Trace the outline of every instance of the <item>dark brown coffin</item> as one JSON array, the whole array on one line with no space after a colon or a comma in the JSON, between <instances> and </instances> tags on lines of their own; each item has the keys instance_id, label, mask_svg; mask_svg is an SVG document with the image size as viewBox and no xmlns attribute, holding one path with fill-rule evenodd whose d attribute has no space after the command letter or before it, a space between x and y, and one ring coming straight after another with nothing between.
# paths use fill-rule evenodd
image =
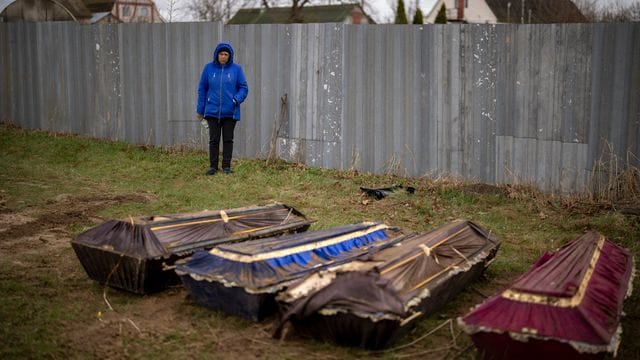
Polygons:
<instances>
[{"instance_id":1,"label":"dark brown coffin","mask_svg":"<svg viewBox=\"0 0 640 360\"><path fill-rule=\"evenodd\" d=\"M72 247L89 277L103 284L135 293L144 294L159 291L172 284L178 284L179 280L174 271L164 271L171 268L176 260L183 258L198 250L211 248L220 244L290 233L306 231L313 222L300 212L292 207L282 204L273 204L232 209L134 218L126 220L112 220L81 233L72 240Z\"/></svg>"},{"instance_id":2,"label":"dark brown coffin","mask_svg":"<svg viewBox=\"0 0 640 360\"><path fill-rule=\"evenodd\" d=\"M497 252L500 241L489 232L469 221L457 221L427 233L410 235L401 242L372 254L365 260L354 262L344 267L316 273L291 286L277 297L282 316L274 337L281 337L284 325L291 323L295 332L300 335L333 342L343 345L375 349L383 348L407 332L419 317L435 312L481 275Z\"/></svg>"},{"instance_id":3,"label":"dark brown coffin","mask_svg":"<svg viewBox=\"0 0 640 360\"><path fill-rule=\"evenodd\" d=\"M261 239L239 243L222 245L209 251L200 251L176 264L176 271L195 302L208 308L258 321L278 312L274 296L289 285L307 274L323 269L348 263L354 259L367 256L372 252L391 246L407 235L403 230L375 222L362 222L328 229Z\"/></svg>"}]
</instances>

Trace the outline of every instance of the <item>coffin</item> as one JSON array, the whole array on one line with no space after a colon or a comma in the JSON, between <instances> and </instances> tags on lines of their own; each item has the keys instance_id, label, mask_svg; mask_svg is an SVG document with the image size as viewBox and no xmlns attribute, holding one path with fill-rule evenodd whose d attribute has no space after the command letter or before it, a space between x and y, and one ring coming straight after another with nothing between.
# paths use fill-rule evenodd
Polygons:
<instances>
[{"instance_id":1,"label":"coffin","mask_svg":"<svg viewBox=\"0 0 640 360\"><path fill-rule=\"evenodd\" d=\"M407 332L419 317L435 312L461 291L472 281L479 277L496 253L500 243L496 237L472 222L466 221L457 221L426 233L409 235L395 246L383 249L362 260L352 262L344 266L313 274L294 284L277 296L282 316L273 336L280 337L283 327L290 322L296 334L335 342L341 345L356 346L372 349L382 348Z\"/></svg>"},{"instance_id":2,"label":"coffin","mask_svg":"<svg viewBox=\"0 0 640 360\"><path fill-rule=\"evenodd\" d=\"M592 231L565 245L552 254L546 253L523 275L507 289L489 299L457 321L470 336L478 349L489 359L505 359L509 358L530 359L552 358L575 359L603 358L605 354L615 355L620 342L621 329L620 322L625 297L630 295L633 270L633 259L629 251L612 243L599 233Z\"/></svg>"},{"instance_id":3,"label":"coffin","mask_svg":"<svg viewBox=\"0 0 640 360\"><path fill-rule=\"evenodd\" d=\"M219 246L209 251L199 251L191 257L177 263L176 270L194 302L209 308L244 317L256 321L262 320L277 311L275 300L276 293L306 274L333 266L338 266L382 248L390 246L403 238L405 234L401 229L395 228L376 222L366 222L328 229Z\"/></svg>"},{"instance_id":4,"label":"coffin","mask_svg":"<svg viewBox=\"0 0 640 360\"><path fill-rule=\"evenodd\" d=\"M150 293L164 289L167 285L180 283L174 271L162 271L179 259L185 257L200 249L207 249L219 244L275 235L290 232L304 231L313 223L297 210L287 205L275 203L267 205L212 211L132 218L128 220L112 220L90 229L80 234L71 241L73 249L89 277L103 284L140 294Z\"/></svg>"}]
</instances>

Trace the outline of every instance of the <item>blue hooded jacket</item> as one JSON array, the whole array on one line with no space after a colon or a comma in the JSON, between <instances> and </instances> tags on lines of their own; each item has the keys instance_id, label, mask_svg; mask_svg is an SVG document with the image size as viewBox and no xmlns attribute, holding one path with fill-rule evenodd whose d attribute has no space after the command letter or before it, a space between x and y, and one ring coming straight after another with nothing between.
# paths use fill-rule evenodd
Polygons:
<instances>
[{"instance_id":1,"label":"blue hooded jacket","mask_svg":"<svg viewBox=\"0 0 640 360\"><path fill-rule=\"evenodd\" d=\"M217 118L232 118L239 122L240 118L240 105L246 98L248 94L248 86L241 66L234 63L234 51L230 44L221 41L216 47L213 54L213 61L205 65L199 82L198 91L198 98L196 108L196 112L206 117ZM229 61L223 65L218 62L218 53L225 49L229 54Z\"/></svg>"}]
</instances>

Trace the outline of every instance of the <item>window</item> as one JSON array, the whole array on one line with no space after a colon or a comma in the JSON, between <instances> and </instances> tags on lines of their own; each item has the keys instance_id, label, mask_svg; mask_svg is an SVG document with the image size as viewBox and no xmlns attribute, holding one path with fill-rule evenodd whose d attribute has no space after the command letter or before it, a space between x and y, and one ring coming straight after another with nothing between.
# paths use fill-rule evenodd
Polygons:
<instances>
[{"instance_id":1,"label":"window","mask_svg":"<svg viewBox=\"0 0 640 360\"><path fill-rule=\"evenodd\" d=\"M140 16L143 17L148 17L149 15L149 11L148 7L142 7L140 10Z\"/></svg>"},{"instance_id":2,"label":"window","mask_svg":"<svg viewBox=\"0 0 640 360\"><path fill-rule=\"evenodd\" d=\"M122 16L130 16L130 14L131 10L129 5L124 5L122 8Z\"/></svg>"}]
</instances>

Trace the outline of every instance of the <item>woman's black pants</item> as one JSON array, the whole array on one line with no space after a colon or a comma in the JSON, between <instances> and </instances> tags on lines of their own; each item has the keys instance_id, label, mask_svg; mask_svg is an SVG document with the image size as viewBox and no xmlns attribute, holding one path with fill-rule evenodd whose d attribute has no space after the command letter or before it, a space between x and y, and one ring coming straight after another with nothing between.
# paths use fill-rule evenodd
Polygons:
<instances>
[{"instance_id":1,"label":"woman's black pants","mask_svg":"<svg viewBox=\"0 0 640 360\"><path fill-rule=\"evenodd\" d=\"M232 154L233 152L234 132L236 121L232 118L224 118L220 119L214 118L206 118L209 126L209 149L210 167L214 169L218 170L219 153L221 134L222 136L223 145L222 160L222 167L223 169L231 167Z\"/></svg>"}]
</instances>

